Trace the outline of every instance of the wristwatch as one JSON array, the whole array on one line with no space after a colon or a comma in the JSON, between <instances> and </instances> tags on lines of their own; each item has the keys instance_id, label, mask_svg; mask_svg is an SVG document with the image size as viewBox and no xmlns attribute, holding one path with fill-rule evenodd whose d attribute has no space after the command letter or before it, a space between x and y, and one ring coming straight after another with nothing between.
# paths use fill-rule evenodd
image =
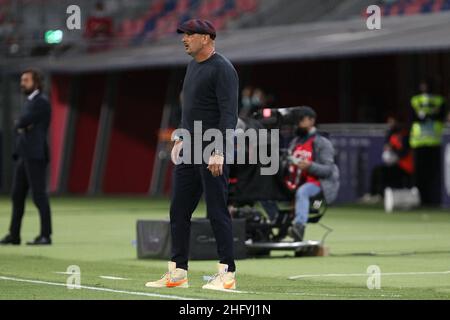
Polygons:
<instances>
[{"instance_id":1,"label":"wristwatch","mask_svg":"<svg viewBox=\"0 0 450 320\"><path fill-rule=\"evenodd\" d=\"M175 135L173 139L173 141L178 142L178 141L182 141L183 140L181 136Z\"/></svg>"}]
</instances>

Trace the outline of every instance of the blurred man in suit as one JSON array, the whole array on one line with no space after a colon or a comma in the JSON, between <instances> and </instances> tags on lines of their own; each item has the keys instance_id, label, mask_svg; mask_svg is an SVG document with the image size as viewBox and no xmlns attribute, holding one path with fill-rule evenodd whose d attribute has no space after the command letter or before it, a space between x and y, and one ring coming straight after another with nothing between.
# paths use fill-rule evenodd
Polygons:
<instances>
[{"instance_id":1,"label":"blurred man in suit","mask_svg":"<svg viewBox=\"0 0 450 320\"><path fill-rule=\"evenodd\" d=\"M13 158L15 162L15 167L12 194L12 218L9 233L0 242L1 245L11 244L16 245L21 244L20 233L22 218L24 213L26 197L29 189L31 189L34 203L38 209L40 215L41 225L41 230L39 235L32 241L26 243L29 245L51 245L51 215L49 202L46 190L46 170L49 159L49 153L47 139L48 131L51 115L51 109L49 101L42 93L42 78L36 70L30 69L23 72L21 76L21 90L27 97L26 101L19 118L15 123L14 129L16 137Z\"/></svg>"}]
</instances>

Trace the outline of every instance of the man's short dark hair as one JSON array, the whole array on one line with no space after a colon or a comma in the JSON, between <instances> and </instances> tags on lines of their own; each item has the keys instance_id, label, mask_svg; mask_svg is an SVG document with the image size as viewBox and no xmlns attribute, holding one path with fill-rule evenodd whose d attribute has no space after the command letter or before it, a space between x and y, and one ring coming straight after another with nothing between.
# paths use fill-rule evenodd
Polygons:
<instances>
[{"instance_id":1,"label":"man's short dark hair","mask_svg":"<svg viewBox=\"0 0 450 320\"><path fill-rule=\"evenodd\" d=\"M33 83L35 84L35 88L41 91L43 90L43 78L41 73L39 70L32 68L31 68L24 70L22 73L22 75L28 73L32 75Z\"/></svg>"},{"instance_id":2,"label":"man's short dark hair","mask_svg":"<svg viewBox=\"0 0 450 320\"><path fill-rule=\"evenodd\" d=\"M314 109L308 106L303 106L295 108L292 115L298 119L298 121L301 121L303 118L308 117L313 119L317 119L317 114Z\"/></svg>"}]
</instances>

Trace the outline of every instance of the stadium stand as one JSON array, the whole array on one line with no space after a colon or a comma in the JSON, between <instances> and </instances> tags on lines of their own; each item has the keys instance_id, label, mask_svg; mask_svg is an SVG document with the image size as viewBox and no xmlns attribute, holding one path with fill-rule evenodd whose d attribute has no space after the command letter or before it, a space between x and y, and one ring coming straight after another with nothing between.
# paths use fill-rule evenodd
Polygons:
<instances>
[{"instance_id":1,"label":"stadium stand","mask_svg":"<svg viewBox=\"0 0 450 320\"><path fill-rule=\"evenodd\" d=\"M45 0L47 5L43 9L39 7L42 1L34 0L20 1L0 0L0 54L4 56L22 57L31 56L76 54L87 51L94 52L146 44L173 36L177 25L193 17L210 19L219 31L270 26L297 24L301 23L346 20L366 14L363 9L374 3L381 5L385 16L394 16L433 13L450 10L450 0L319 0L292 1L288 0L153 0L149 1L139 0L113 0L103 1L105 9L105 16L110 17L107 45L104 38L100 39L91 30L94 23L92 17L100 1L79 0L83 24L81 32L67 32L65 25L66 15L62 14L73 1L67 0ZM64 31L64 41L58 45L49 45L43 42L43 36L46 30L60 29Z\"/></svg>"},{"instance_id":2,"label":"stadium stand","mask_svg":"<svg viewBox=\"0 0 450 320\"><path fill-rule=\"evenodd\" d=\"M107 25L105 29L111 43L108 45L96 46L96 49L101 48L107 49L145 43L161 39L174 34L178 24L194 17L211 20L219 31L228 28L228 23L258 12L262 0L133 0L129 1L121 0L95 1L83 0L77 1L81 11L83 25L81 32L68 32L65 23L66 15L60 12L66 12L66 8L73 3L68 0L45 0L47 5L39 8L41 1L34 0L24 1L0 0L0 40L1 51L7 55L19 57L34 55L39 52L47 54L49 50L36 52L35 48L44 46L43 35L48 30L61 29L64 33L64 44L72 48L71 52L76 53L87 50L91 52L92 45L106 39L97 39L98 32L92 30L100 24ZM104 8L103 17L95 17L100 3ZM14 38L18 41L14 51L11 50L11 42ZM21 27L16 29L10 27L17 20Z\"/></svg>"},{"instance_id":3,"label":"stadium stand","mask_svg":"<svg viewBox=\"0 0 450 320\"><path fill-rule=\"evenodd\" d=\"M151 43L172 36L178 24L194 17L202 18L211 20L218 30L234 30L238 29L317 22L348 20L365 14L365 8L373 3L381 5L384 16L395 16L436 13L450 10L450 0L321 0L304 0L300 1L280 0L120 0L103 1L106 15L111 18L109 44L97 46L98 51ZM73 1L67 0L47 0L43 1L33 0L0 0L0 55L17 57L72 54L88 51L100 41L89 32L89 21L100 1L80 0L76 2L81 8L83 28L80 32L67 32L65 25L66 15L62 14ZM43 37L45 31L59 29L64 30L64 40L59 46L44 44Z\"/></svg>"},{"instance_id":4,"label":"stadium stand","mask_svg":"<svg viewBox=\"0 0 450 320\"><path fill-rule=\"evenodd\" d=\"M418 14L431 13L450 10L450 0L385 0L382 9L383 15L387 16L410 15Z\"/></svg>"},{"instance_id":5,"label":"stadium stand","mask_svg":"<svg viewBox=\"0 0 450 320\"><path fill-rule=\"evenodd\" d=\"M122 23L121 33L133 37L135 42L139 42L145 39L158 39L174 32L178 24L194 17L210 20L218 30L222 30L226 28L228 22L233 19L236 19L245 14L251 13L257 11L259 0L212 0L208 1L194 0L182 0L178 1L172 0L156 0L151 3L147 11L140 17L134 21L135 26L131 31L129 26L134 24L127 20Z\"/></svg>"},{"instance_id":6,"label":"stadium stand","mask_svg":"<svg viewBox=\"0 0 450 320\"><path fill-rule=\"evenodd\" d=\"M237 27L252 27L306 23L316 21L330 21L347 19L359 15L362 8L374 3L374 0L344 0L340 1L330 0L307 0L294 2L287 0L277 0L263 3L260 10L252 16L248 16L241 19L234 25Z\"/></svg>"}]
</instances>

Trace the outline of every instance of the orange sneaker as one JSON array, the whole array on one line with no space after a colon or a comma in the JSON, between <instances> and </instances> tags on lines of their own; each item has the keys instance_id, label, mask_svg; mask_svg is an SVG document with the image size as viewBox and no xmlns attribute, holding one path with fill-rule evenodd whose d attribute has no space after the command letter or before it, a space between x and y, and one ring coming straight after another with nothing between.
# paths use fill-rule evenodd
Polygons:
<instances>
[{"instance_id":1,"label":"orange sneaker","mask_svg":"<svg viewBox=\"0 0 450 320\"><path fill-rule=\"evenodd\" d=\"M146 283L145 286L155 288L171 287L188 288L189 286L188 284L187 271L183 269L176 268L176 263L169 261L168 264L168 269L169 271L164 274L160 280L155 281Z\"/></svg>"},{"instance_id":2,"label":"orange sneaker","mask_svg":"<svg viewBox=\"0 0 450 320\"><path fill-rule=\"evenodd\" d=\"M236 290L236 277L235 272L228 272L228 265L219 263L217 267L218 269L218 273L214 275L212 279L206 284L202 287L203 289L218 290Z\"/></svg>"}]
</instances>

